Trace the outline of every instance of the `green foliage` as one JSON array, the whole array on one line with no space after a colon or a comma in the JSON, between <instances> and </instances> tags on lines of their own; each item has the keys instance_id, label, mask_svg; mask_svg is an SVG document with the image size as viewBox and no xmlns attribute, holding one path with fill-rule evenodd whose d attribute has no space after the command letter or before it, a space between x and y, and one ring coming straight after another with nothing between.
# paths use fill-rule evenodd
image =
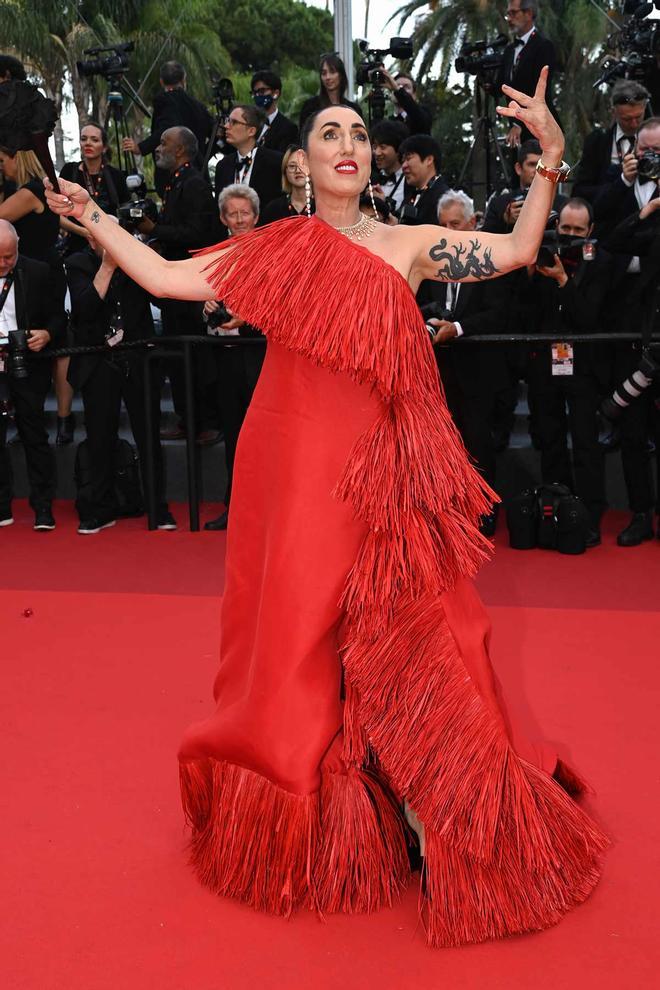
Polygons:
<instances>
[{"instance_id":1,"label":"green foliage","mask_svg":"<svg viewBox=\"0 0 660 990\"><path fill-rule=\"evenodd\" d=\"M309 7L297 0L209 0L222 41L239 69L246 72L268 67L283 69L289 66L316 67L320 53L333 49L333 20L329 12L315 7Z\"/></svg>"}]
</instances>

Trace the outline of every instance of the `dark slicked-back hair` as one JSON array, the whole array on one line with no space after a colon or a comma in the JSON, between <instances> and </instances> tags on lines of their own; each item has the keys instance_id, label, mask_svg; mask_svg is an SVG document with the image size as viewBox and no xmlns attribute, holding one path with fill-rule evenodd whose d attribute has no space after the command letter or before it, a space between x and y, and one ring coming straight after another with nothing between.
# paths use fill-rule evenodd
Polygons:
<instances>
[{"instance_id":1,"label":"dark slicked-back hair","mask_svg":"<svg viewBox=\"0 0 660 990\"><path fill-rule=\"evenodd\" d=\"M401 161L406 154L418 154L421 160L433 155L436 171L439 173L441 165L441 151L440 146L436 140L429 135L421 134L409 136L403 141L398 150Z\"/></svg>"},{"instance_id":2,"label":"dark slicked-back hair","mask_svg":"<svg viewBox=\"0 0 660 990\"><path fill-rule=\"evenodd\" d=\"M160 70L160 78L164 85L175 86L182 84L187 76L183 65L175 61L169 61L161 65Z\"/></svg>"},{"instance_id":3,"label":"dark slicked-back hair","mask_svg":"<svg viewBox=\"0 0 660 990\"><path fill-rule=\"evenodd\" d=\"M315 125L316 120L321 113L328 108L323 106L307 117L303 124L300 134L300 144L303 150L307 151L310 135ZM364 124L360 114L352 107L339 105L336 109L347 109L355 112Z\"/></svg>"}]
</instances>

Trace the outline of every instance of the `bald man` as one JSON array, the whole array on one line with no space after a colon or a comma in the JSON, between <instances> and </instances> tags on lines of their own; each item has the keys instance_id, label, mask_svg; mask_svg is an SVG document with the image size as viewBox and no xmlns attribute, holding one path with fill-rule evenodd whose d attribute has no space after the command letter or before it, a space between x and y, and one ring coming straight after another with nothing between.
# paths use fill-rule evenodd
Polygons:
<instances>
[{"instance_id":1,"label":"bald man","mask_svg":"<svg viewBox=\"0 0 660 990\"><path fill-rule=\"evenodd\" d=\"M55 464L46 429L44 405L51 380L51 361L35 356L48 345L57 346L63 338L66 327L66 316L64 310L64 285L58 286L47 264L21 256L15 228L5 220L0 220L0 397L13 406L16 424L26 457L30 503L35 515L34 530L53 530L56 524L52 514L52 503L55 493ZM6 446L7 416L0 415L0 528L13 523L11 503L13 495L10 463Z\"/></svg>"}]
</instances>

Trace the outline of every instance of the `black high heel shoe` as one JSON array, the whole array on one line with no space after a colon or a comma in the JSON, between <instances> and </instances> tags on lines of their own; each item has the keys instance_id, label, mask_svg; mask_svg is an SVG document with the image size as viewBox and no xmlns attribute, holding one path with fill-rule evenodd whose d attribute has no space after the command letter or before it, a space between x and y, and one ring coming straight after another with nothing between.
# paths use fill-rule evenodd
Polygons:
<instances>
[{"instance_id":1,"label":"black high heel shoe","mask_svg":"<svg viewBox=\"0 0 660 990\"><path fill-rule=\"evenodd\" d=\"M75 418L72 413L65 417L57 417L57 426L56 445L64 445L72 443L74 439Z\"/></svg>"}]
</instances>

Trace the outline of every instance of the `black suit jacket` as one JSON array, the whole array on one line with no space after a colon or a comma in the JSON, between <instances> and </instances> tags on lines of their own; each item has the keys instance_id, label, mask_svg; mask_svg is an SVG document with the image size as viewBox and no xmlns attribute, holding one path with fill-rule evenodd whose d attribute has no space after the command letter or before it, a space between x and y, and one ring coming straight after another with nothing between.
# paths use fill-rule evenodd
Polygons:
<instances>
[{"instance_id":1,"label":"black suit jacket","mask_svg":"<svg viewBox=\"0 0 660 990\"><path fill-rule=\"evenodd\" d=\"M621 175L621 166L611 162L612 143L617 126L613 126L607 130L598 129L592 132L586 137L582 152L581 158L574 177L574 195L588 200L593 204L601 191L601 187L617 180Z\"/></svg>"},{"instance_id":2,"label":"black suit jacket","mask_svg":"<svg viewBox=\"0 0 660 990\"><path fill-rule=\"evenodd\" d=\"M557 333L560 341L562 329L568 333L589 333L602 331L603 306L612 280L612 257L599 246L593 261L589 262L581 261L563 289L559 287L555 280L536 273L529 282L529 292L533 302L533 314L526 328L527 332ZM602 384L607 385L611 360L609 347L601 344L577 343L574 347L574 374L595 375ZM529 360L529 371L530 381L546 380L551 378L551 345L544 344L537 347L530 345Z\"/></svg>"},{"instance_id":3,"label":"black suit jacket","mask_svg":"<svg viewBox=\"0 0 660 990\"><path fill-rule=\"evenodd\" d=\"M260 147L264 148L284 154L291 144L297 144L299 140L299 133L297 125L279 111L278 112L273 122L269 127L260 143Z\"/></svg>"},{"instance_id":4,"label":"black suit jacket","mask_svg":"<svg viewBox=\"0 0 660 990\"><path fill-rule=\"evenodd\" d=\"M261 210L273 200L282 196L282 173L281 169L282 155L278 152L262 147L256 150L255 156L248 185L258 193ZM234 183L236 170L237 154L234 152L225 156L217 165L215 175L215 191L216 199L221 190Z\"/></svg>"},{"instance_id":5,"label":"black suit jacket","mask_svg":"<svg viewBox=\"0 0 660 990\"><path fill-rule=\"evenodd\" d=\"M510 202L520 194L520 189L506 192L491 198L488 204L482 228L485 232L504 234L510 233L513 228L507 225L504 219L504 214ZM558 213L568 201L567 197L557 193L553 203L552 210Z\"/></svg>"},{"instance_id":6,"label":"black suit jacket","mask_svg":"<svg viewBox=\"0 0 660 990\"><path fill-rule=\"evenodd\" d=\"M635 278L636 284L634 292L626 302L639 328L647 318L657 287L660 283L660 212L656 211L644 220L639 220L639 211L637 210L620 222L611 232L606 241L607 249L617 254L623 253L624 257L630 257L629 251L640 258L640 274ZM654 333L659 331L657 312L655 318Z\"/></svg>"},{"instance_id":7,"label":"black suit jacket","mask_svg":"<svg viewBox=\"0 0 660 990\"><path fill-rule=\"evenodd\" d=\"M503 55L503 63L497 79L497 91L501 94L501 86L505 83L531 96L535 90L542 68L547 64L550 69L546 101L551 112L557 116L553 100L553 91L554 75L559 67L554 44L537 30L523 48L514 67L516 47L513 42L506 46ZM526 141L534 136L522 125L521 141Z\"/></svg>"},{"instance_id":8,"label":"black suit jacket","mask_svg":"<svg viewBox=\"0 0 660 990\"><path fill-rule=\"evenodd\" d=\"M184 126L191 130L196 136L199 146L199 152L194 164L200 169L204 158L206 148L214 123L213 118L205 106L199 101L192 97L182 87L169 91L161 91L154 97L151 131L150 136L138 143L142 155L154 153L163 132L172 126ZM155 186L162 197L169 175L165 170L155 168Z\"/></svg>"},{"instance_id":9,"label":"black suit jacket","mask_svg":"<svg viewBox=\"0 0 660 990\"><path fill-rule=\"evenodd\" d=\"M66 285L63 278L58 278L56 273L47 263L28 258L19 254L14 271L14 291L17 325L19 329L47 329L51 338L49 347L56 348L64 345L67 325L67 317L64 308L64 302ZM47 366L48 362L28 352L28 359L33 365Z\"/></svg>"},{"instance_id":10,"label":"black suit jacket","mask_svg":"<svg viewBox=\"0 0 660 990\"><path fill-rule=\"evenodd\" d=\"M154 331L148 293L120 270L116 271L105 297L101 298L95 288L93 282L100 266L100 260L92 250L88 248L69 257L66 262L66 268L72 307L72 327L76 346L94 346L103 344L113 315L116 300L121 301L124 335L125 342L152 337ZM105 353L72 356L67 378L74 388L81 388L101 361L107 360L111 353L109 347Z\"/></svg>"},{"instance_id":11,"label":"black suit jacket","mask_svg":"<svg viewBox=\"0 0 660 990\"><path fill-rule=\"evenodd\" d=\"M465 344L461 338L455 338L446 345L435 348L440 371L453 374L465 395L480 395L486 390L490 392L506 387L509 381L503 344ZM464 336L504 333L506 328L509 285L502 279L498 278L481 282L466 282L461 284L455 309L447 318L460 323ZM420 306L433 301L446 308L447 283L433 280L425 280L421 284L417 294L417 301Z\"/></svg>"},{"instance_id":12,"label":"black suit jacket","mask_svg":"<svg viewBox=\"0 0 660 990\"><path fill-rule=\"evenodd\" d=\"M169 260L181 260L189 257L190 251L211 245L221 240L221 227L216 203L209 185L196 168L192 167L182 172L167 196L157 224L150 236L158 241L163 256Z\"/></svg>"},{"instance_id":13,"label":"black suit jacket","mask_svg":"<svg viewBox=\"0 0 660 990\"><path fill-rule=\"evenodd\" d=\"M439 200L444 193L448 191L449 187L443 176L438 175L429 187L422 192L416 204L417 214L414 224L438 224L437 204ZM413 204L419 190L406 185L403 203Z\"/></svg>"},{"instance_id":14,"label":"black suit jacket","mask_svg":"<svg viewBox=\"0 0 660 990\"><path fill-rule=\"evenodd\" d=\"M405 89L399 88L394 92L394 97L401 110L405 111L405 116L399 112L391 118L404 124L408 129L410 134L431 134L432 115L429 109L415 100Z\"/></svg>"},{"instance_id":15,"label":"black suit jacket","mask_svg":"<svg viewBox=\"0 0 660 990\"><path fill-rule=\"evenodd\" d=\"M608 244L610 234L620 222L632 215L638 215L639 209L633 186L627 186L620 175L612 181L602 185L594 203L595 225L595 235L603 244ZM631 249L615 252L613 265L614 285L616 285L625 274L635 252Z\"/></svg>"}]
</instances>

